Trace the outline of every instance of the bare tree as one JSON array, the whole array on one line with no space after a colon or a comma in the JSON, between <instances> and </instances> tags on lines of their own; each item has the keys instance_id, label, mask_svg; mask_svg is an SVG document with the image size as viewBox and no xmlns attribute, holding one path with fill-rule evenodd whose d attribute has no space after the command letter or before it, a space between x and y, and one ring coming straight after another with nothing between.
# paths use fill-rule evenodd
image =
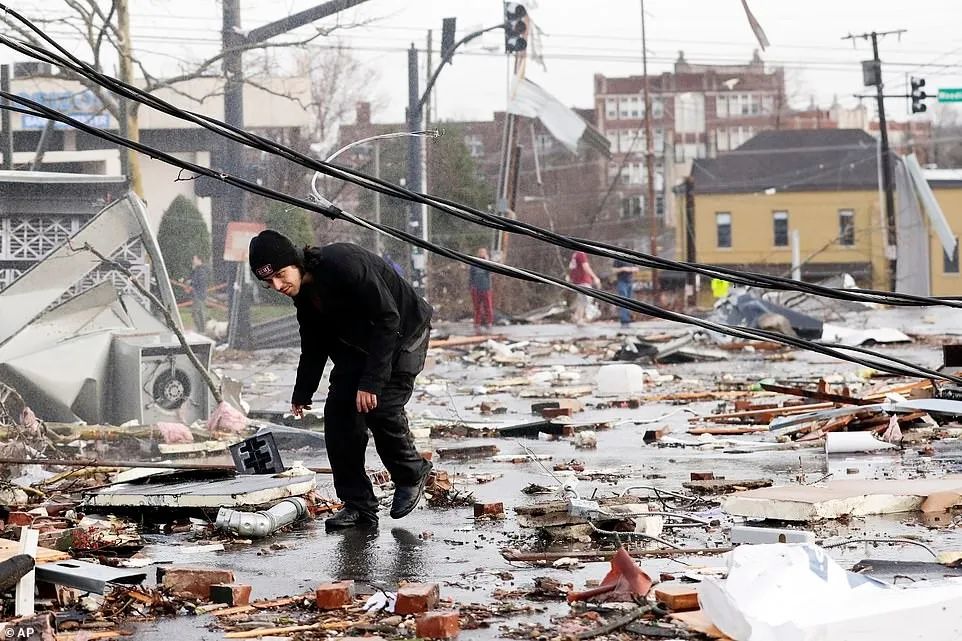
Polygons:
<instances>
[{"instance_id":1,"label":"bare tree","mask_svg":"<svg viewBox=\"0 0 962 641\"><path fill-rule=\"evenodd\" d=\"M312 108L315 114L315 127L312 133L313 142L322 150L333 150L337 142L337 125L352 119L358 101L369 101L373 112L380 106L381 100L370 95L370 88L378 77L376 71L364 65L343 43L338 41L331 47L306 46L298 61L299 71L311 78Z\"/></svg>"},{"instance_id":2,"label":"bare tree","mask_svg":"<svg viewBox=\"0 0 962 641\"><path fill-rule=\"evenodd\" d=\"M280 48L303 47L320 37L329 35L333 30L356 26L339 24L329 29L315 27L314 32L297 41L264 42L224 49L206 59L183 65L178 73L163 78L146 68L137 54L130 37L128 0L63 0L64 8L59 15L51 16L51 12L38 9L23 14L42 30L61 32L65 30L75 34L82 48L73 52L100 73L111 74L104 66L117 61L120 79L132 85L136 70L142 79L141 88L149 93L166 88L199 103L220 91L203 96L190 95L177 89L177 85L200 78L223 78L220 62L231 52ZM86 78L67 70L61 70L51 77L77 81L100 101L104 109L120 124L126 115L127 134L134 139L138 138L137 114L141 103L134 102L124 106L112 93ZM43 48L49 47L37 34L7 12L0 12L0 22L9 36ZM139 169L136 153L128 151L132 188L141 194ZM270 88L259 82L254 75L246 75L244 81L263 90L274 93Z\"/></svg>"}]
</instances>

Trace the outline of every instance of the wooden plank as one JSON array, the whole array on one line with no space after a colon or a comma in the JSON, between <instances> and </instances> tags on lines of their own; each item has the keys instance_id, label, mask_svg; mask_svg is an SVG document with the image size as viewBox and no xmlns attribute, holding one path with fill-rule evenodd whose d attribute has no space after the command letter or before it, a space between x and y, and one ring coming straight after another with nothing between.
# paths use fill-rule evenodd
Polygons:
<instances>
[{"instance_id":1,"label":"wooden plank","mask_svg":"<svg viewBox=\"0 0 962 641\"><path fill-rule=\"evenodd\" d=\"M699 605L697 588L697 584L689 583L665 583L657 585L654 590L656 599L659 603L663 603L669 611L676 612L696 610L699 609Z\"/></svg>"},{"instance_id":2,"label":"wooden plank","mask_svg":"<svg viewBox=\"0 0 962 641\"><path fill-rule=\"evenodd\" d=\"M562 558L574 558L585 561L596 560L610 560L616 552L612 551L579 551L575 550L563 552L524 552L512 549L504 549L501 554L507 561L528 562L541 562L550 563ZM728 547L721 547L717 548L663 548L632 550L627 550L628 554L633 558L666 557L677 557L722 554L729 552L734 548Z\"/></svg>"},{"instance_id":3,"label":"wooden plank","mask_svg":"<svg viewBox=\"0 0 962 641\"><path fill-rule=\"evenodd\" d=\"M474 336L452 336L445 339L437 339L429 341L429 348L449 348L481 344L486 342L491 339L498 340L503 340L503 336L489 335L478 335Z\"/></svg>"},{"instance_id":4,"label":"wooden plank","mask_svg":"<svg viewBox=\"0 0 962 641\"><path fill-rule=\"evenodd\" d=\"M268 609L278 607L283 607L304 599L313 599L313 593L306 593L299 596L265 600L259 600L244 606L237 606L211 612L216 616L220 617L251 612L251 611Z\"/></svg>"},{"instance_id":5,"label":"wooden plank","mask_svg":"<svg viewBox=\"0 0 962 641\"><path fill-rule=\"evenodd\" d=\"M690 629L705 635L713 639L720 639L727 640L728 638L714 625L703 611L699 609L694 611L674 613L669 615L671 619L678 621Z\"/></svg>"},{"instance_id":6,"label":"wooden plank","mask_svg":"<svg viewBox=\"0 0 962 641\"><path fill-rule=\"evenodd\" d=\"M72 558L70 554L61 551L40 546L38 546L36 553L36 563L46 563L67 560ZM0 561L6 560L20 553L20 545L18 542L6 539L0 539Z\"/></svg>"},{"instance_id":7,"label":"wooden plank","mask_svg":"<svg viewBox=\"0 0 962 641\"><path fill-rule=\"evenodd\" d=\"M706 421L710 422L720 420L757 418L766 422L770 421L772 417L786 415L799 414L821 410L834 408L836 404L828 402L823 402L768 409L755 410L751 410L721 414L714 414L690 418L689 422L702 421Z\"/></svg>"},{"instance_id":8,"label":"wooden plank","mask_svg":"<svg viewBox=\"0 0 962 641\"><path fill-rule=\"evenodd\" d=\"M15 616L20 617L34 615L36 571L32 570L20 579L16 587L15 598ZM39 531L24 526L20 533L20 554L26 554L36 559L38 547Z\"/></svg>"},{"instance_id":9,"label":"wooden plank","mask_svg":"<svg viewBox=\"0 0 962 641\"><path fill-rule=\"evenodd\" d=\"M691 435L701 435L706 434L718 436L740 435L756 433L766 433L770 430L765 426L742 426L733 425L729 426L704 426L690 429L686 432Z\"/></svg>"},{"instance_id":10,"label":"wooden plank","mask_svg":"<svg viewBox=\"0 0 962 641\"><path fill-rule=\"evenodd\" d=\"M866 399L814 390L808 390L796 387L791 387L765 383L761 383L762 389L769 391L823 401L827 401L835 403L854 405L864 405L873 403L874 401Z\"/></svg>"}]
</instances>

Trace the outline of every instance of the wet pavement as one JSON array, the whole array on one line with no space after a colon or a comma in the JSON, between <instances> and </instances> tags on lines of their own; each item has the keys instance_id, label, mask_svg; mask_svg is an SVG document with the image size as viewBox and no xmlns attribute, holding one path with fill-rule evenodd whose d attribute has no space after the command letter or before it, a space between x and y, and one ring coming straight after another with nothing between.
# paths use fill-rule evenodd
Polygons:
<instances>
[{"instance_id":1,"label":"wet pavement","mask_svg":"<svg viewBox=\"0 0 962 641\"><path fill-rule=\"evenodd\" d=\"M533 543L532 534L520 532L511 510L515 507L551 497L525 495L521 490L529 484L558 485L550 466L575 459L584 463L586 470L611 472L611 477L601 481L579 481L575 488L581 497L618 495L627 487L645 485L677 490L693 471L709 471L726 478L771 478L777 483L814 482L830 473L836 478L936 475L959 468L955 442L940 442L935 457L921 457L912 449L899 454L829 462L821 449L735 453L719 450L717 439L687 436L688 415L669 403L650 403L636 409L588 409L576 415L577 421L622 419L623 423L597 433L598 449L576 449L569 440L486 438L420 440L421 449L496 444L503 455L532 453L552 457L544 463L454 462L435 459L436 467L450 472L459 490L471 492L478 501L503 501L509 517L502 521L475 521L471 508L432 509L422 505L405 519L395 522L383 510L379 529L368 532L326 534L321 520L303 525L288 533L221 552L175 556L175 562L219 566L233 570L238 582L253 584L253 598L261 599L307 592L328 579L351 579L371 589L393 590L401 579L441 583L441 596L463 603L490 603L494 589L530 586L535 576L552 576L581 589L587 580L602 578L608 563L588 563L576 570L531 567L504 561L500 549ZM596 358L566 351L533 360L527 368L478 366L432 354L409 409L411 416L502 423L531 422L531 400L508 393L482 396L508 407L507 415L483 416L473 409L483 398L470 390L486 383L561 364L581 375L573 384L591 384L599 364ZM773 376L782 378L853 374L858 367L811 354L795 353L795 360L770 362L761 355L739 354L730 361L657 366L659 371L714 390L720 377L755 380ZM955 529L932 528L921 514L913 513L823 523L814 528L819 539L837 540L868 535L917 539L938 550L962 549L962 539ZM221 362L224 372L245 382L245 397L256 409L284 409L292 383L297 350L256 353L249 361ZM585 337L613 336L622 330L611 324L600 323L580 329L564 325L515 326L496 329L511 340L562 341L569 347ZM224 633L204 628L209 617L177 617L139 626L139 639L220 639ZM930 561L930 554L920 547L860 543L831 549L832 556L848 565L866 557ZM682 572L689 566L722 565L722 556L640 560L645 571L656 578L660 572ZM689 547L727 546L724 528L692 528L671 539ZM642 436L649 426L631 423L662 417L672 436L692 444L688 447L643 444ZM934 367L942 360L937 346L915 344L880 349ZM327 465L324 451L283 452L286 464L301 459L308 465ZM636 323L629 331L643 335L678 329L663 323ZM473 639L498 638L498 625L461 635ZM718 402L698 402L685 406L696 413L709 413ZM471 334L468 325L446 325L438 329L450 334ZM523 618L545 618L568 607L548 604L544 613ZM329 477L319 476L320 493L334 496ZM372 446L368 454L368 466L376 469L379 462ZM496 477L480 485L471 481L476 474ZM498 578L509 571L514 580ZM941 323L929 333L944 331Z\"/></svg>"}]
</instances>

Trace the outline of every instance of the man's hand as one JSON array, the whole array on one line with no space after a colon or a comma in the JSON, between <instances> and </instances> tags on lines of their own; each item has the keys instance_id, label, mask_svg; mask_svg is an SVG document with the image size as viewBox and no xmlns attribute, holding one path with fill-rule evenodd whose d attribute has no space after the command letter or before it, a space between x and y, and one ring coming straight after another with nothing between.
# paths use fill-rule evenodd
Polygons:
<instances>
[{"instance_id":1,"label":"man's hand","mask_svg":"<svg viewBox=\"0 0 962 641\"><path fill-rule=\"evenodd\" d=\"M291 414L297 418L303 418L304 410L310 410L312 406L309 404L300 404L292 403L291 408Z\"/></svg>"},{"instance_id":2,"label":"man's hand","mask_svg":"<svg viewBox=\"0 0 962 641\"><path fill-rule=\"evenodd\" d=\"M359 413L367 413L373 410L377 407L377 396L373 393L361 390L358 390L356 398L356 408Z\"/></svg>"}]
</instances>

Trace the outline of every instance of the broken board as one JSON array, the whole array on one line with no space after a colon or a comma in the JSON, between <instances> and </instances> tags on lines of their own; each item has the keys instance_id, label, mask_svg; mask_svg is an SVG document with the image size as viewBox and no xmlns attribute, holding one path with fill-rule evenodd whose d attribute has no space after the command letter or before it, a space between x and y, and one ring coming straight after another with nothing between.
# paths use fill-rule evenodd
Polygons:
<instances>
[{"instance_id":1,"label":"broken board","mask_svg":"<svg viewBox=\"0 0 962 641\"><path fill-rule=\"evenodd\" d=\"M36 556L36 562L39 564L67 560L72 558L68 553L57 550L44 547L38 546ZM4 561L21 553L21 544L17 541L5 539L0 539L0 562Z\"/></svg>"},{"instance_id":2,"label":"broken board","mask_svg":"<svg viewBox=\"0 0 962 641\"><path fill-rule=\"evenodd\" d=\"M962 505L962 476L954 475L937 479L881 480L837 480L814 486L782 486L763 488L736 493L722 499L722 507L728 514L750 518L790 521L812 521L845 517L906 512L919 510L930 495L957 495L953 505Z\"/></svg>"},{"instance_id":3,"label":"broken board","mask_svg":"<svg viewBox=\"0 0 962 641\"><path fill-rule=\"evenodd\" d=\"M290 497L304 495L315 488L315 474L290 477L277 477L269 475L240 475L230 479L169 483L129 483L117 484L86 495L84 504L89 508L142 507L211 509L225 507L259 506Z\"/></svg>"}]
</instances>

